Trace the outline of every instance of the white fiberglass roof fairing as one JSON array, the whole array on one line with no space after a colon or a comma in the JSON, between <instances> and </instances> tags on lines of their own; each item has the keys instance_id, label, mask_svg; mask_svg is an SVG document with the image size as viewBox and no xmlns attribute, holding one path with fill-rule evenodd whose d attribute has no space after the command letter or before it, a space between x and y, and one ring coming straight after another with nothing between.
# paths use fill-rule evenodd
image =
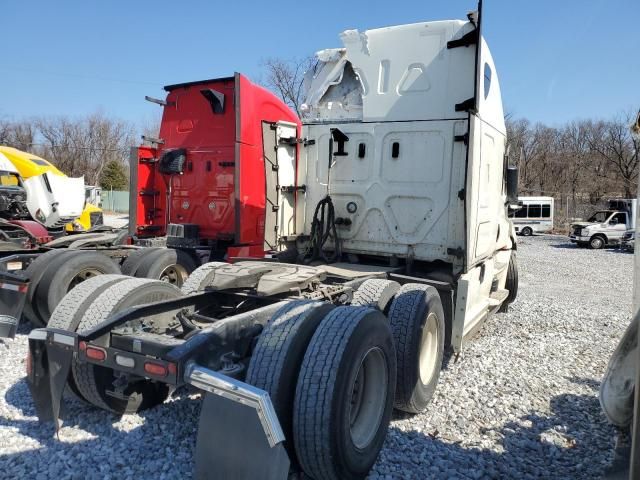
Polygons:
<instances>
[{"instance_id":1,"label":"white fiberglass roof fairing","mask_svg":"<svg viewBox=\"0 0 640 480\"><path fill-rule=\"evenodd\" d=\"M347 30L340 35L344 47L321 50L316 54L317 64L307 74L305 80L306 100L302 108L305 122L441 120L446 119L463 119L467 117L466 111L455 111L455 104L474 96L475 47L447 48L447 42L460 38L475 28L472 23L459 20L448 20L387 27L365 31ZM479 67L479 116L501 132L505 131L500 89L495 66L486 42L482 38Z\"/></svg>"}]
</instances>

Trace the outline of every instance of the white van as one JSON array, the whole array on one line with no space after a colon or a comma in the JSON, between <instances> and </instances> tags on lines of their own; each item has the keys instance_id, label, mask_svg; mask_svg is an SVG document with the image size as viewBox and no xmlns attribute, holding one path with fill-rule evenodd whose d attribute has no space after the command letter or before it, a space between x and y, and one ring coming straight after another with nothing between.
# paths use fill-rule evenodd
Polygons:
<instances>
[{"instance_id":1,"label":"white van","mask_svg":"<svg viewBox=\"0 0 640 480\"><path fill-rule=\"evenodd\" d=\"M553 226L554 201L553 197L544 197L518 197L519 203L522 207L511 214L516 233L525 236L529 236L535 233L545 233L551 231Z\"/></svg>"}]
</instances>

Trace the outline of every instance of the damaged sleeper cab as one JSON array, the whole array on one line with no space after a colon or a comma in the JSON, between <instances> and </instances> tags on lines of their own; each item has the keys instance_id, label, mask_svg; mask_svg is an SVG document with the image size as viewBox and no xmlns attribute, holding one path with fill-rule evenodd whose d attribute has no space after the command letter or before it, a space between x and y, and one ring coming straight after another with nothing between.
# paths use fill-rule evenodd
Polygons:
<instances>
[{"instance_id":1,"label":"damaged sleeper cab","mask_svg":"<svg viewBox=\"0 0 640 480\"><path fill-rule=\"evenodd\" d=\"M205 263L190 275L180 289L164 282L113 275L98 276L81 283L62 300L47 328L34 330L30 336L29 384L40 419L57 419L63 390L67 387L88 403L122 415L162 403L173 388L190 385L204 393L195 454L195 478L285 479L290 472L302 472L314 479L364 478L374 464L385 439L393 408L416 414L426 409L437 387L445 348L457 352L490 314L506 310L515 299L518 285L515 233L507 212L517 201L517 171L508 166L499 85L491 55L480 33L479 12L466 21L429 22L342 34L343 48L322 51L307 79L306 116L300 133L287 117L262 122L260 133L247 147L262 152L250 167L236 157L235 181L248 169L263 178L252 212L265 236L259 247L268 253L263 260ZM194 108L211 106L202 94L193 98ZM172 205L171 220L183 214ZM241 224L246 231L257 224Z\"/></svg>"}]
</instances>

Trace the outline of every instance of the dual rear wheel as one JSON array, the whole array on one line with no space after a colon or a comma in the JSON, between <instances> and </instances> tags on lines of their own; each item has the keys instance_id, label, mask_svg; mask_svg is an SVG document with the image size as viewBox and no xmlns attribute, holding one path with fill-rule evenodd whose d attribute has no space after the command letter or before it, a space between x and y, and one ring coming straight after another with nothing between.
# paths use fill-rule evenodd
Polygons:
<instances>
[{"instance_id":1,"label":"dual rear wheel","mask_svg":"<svg viewBox=\"0 0 640 480\"><path fill-rule=\"evenodd\" d=\"M321 479L364 478L374 463L383 445L393 408L414 413L422 411L432 398L439 377L444 347L444 317L438 293L433 287L411 284L400 287L392 282L363 285L368 304L337 307L327 302L291 301L275 314L259 337L249 364L246 381L268 392L285 433L287 450L294 464L312 478ZM65 297L53 313L52 326L80 332L94 327L113 314L135 305L179 297L187 293L166 282L115 275L106 275L87 280ZM119 414L135 412L162 403L169 393L166 385L141 378L122 377L111 369L94 364L74 362L68 382L70 389L77 396L100 408ZM202 268L197 291L216 267ZM391 290L396 293L385 300Z\"/></svg>"},{"instance_id":2,"label":"dual rear wheel","mask_svg":"<svg viewBox=\"0 0 640 480\"><path fill-rule=\"evenodd\" d=\"M285 445L293 462L309 476L319 479L364 478L376 459L384 441L393 408L414 413L423 411L433 396L441 368L444 345L444 317L439 295L433 287L411 284L400 287L397 283L384 280L371 280L364 283L354 296L354 305L337 307L321 302L293 301L275 314L259 338L250 362L246 382L269 392L286 438Z\"/></svg>"},{"instance_id":3,"label":"dual rear wheel","mask_svg":"<svg viewBox=\"0 0 640 480\"><path fill-rule=\"evenodd\" d=\"M85 281L100 275L121 273L139 278L145 278L159 280L180 288L197 266L197 261L189 252L167 248L141 248L130 253L120 267L115 261L106 255L97 251L86 250L60 249L51 250L37 257L26 269L25 276L30 279L24 311L24 317L37 327L42 327L47 325L55 308L66 294Z\"/></svg>"},{"instance_id":4,"label":"dual rear wheel","mask_svg":"<svg viewBox=\"0 0 640 480\"><path fill-rule=\"evenodd\" d=\"M42 327L47 325L53 311L67 293L88 279L105 274L117 274L121 272L117 263L107 256L95 251L87 251L59 249L49 251L36 258L27 268L25 274L30 280L23 314L35 327Z\"/></svg>"},{"instance_id":5,"label":"dual rear wheel","mask_svg":"<svg viewBox=\"0 0 640 480\"><path fill-rule=\"evenodd\" d=\"M188 252L183 250L170 248L141 248L128 255L122 265L122 273L128 275L140 278L145 278L159 280L173 285L179 288L183 286L190 274L198 267L198 263L194 257Z\"/></svg>"},{"instance_id":6,"label":"dual rear wheel","mask_svg":"<svg viewBox=\"0 0 640 480\"><path fill-rule=\"evenodd\" d=\"M158 280L134 278L122 275L101 275L87 280L79 285L66 295L54 310L49 326L79 332L91 329L111 316L133 306L182 297L182 292L175 286ZM70 391L78 398L105 410L110 411L119 415L137 412L161 403L168 397L169 390L167 385L142 378L117 373L113 370L96 364L81 363L74 360L67 382ZM131 329L140 328L135 325L130 325Z\"/></svg>"}]
</instances>

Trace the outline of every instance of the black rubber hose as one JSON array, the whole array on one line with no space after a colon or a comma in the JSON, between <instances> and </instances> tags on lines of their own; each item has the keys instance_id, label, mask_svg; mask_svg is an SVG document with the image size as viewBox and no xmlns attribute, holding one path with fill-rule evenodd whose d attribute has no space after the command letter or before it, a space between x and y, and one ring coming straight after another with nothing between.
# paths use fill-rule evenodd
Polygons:
<instances>
[{"instance_id":1,"label":"black rubber hose","mask_svg":"<svg viewBox=\"0 0 640 480\"><path fill-rule=\"evenodd\" d=\"M335 221L335 209L331 197L328 195L318 203L315 209L312 224L310 237L311 249L311 254L305 258L305 263L309 263L313 261L320 260L329 263L336 261L341 255ZM331 256L327 256L324 249L325 244L329 238L334 238L335 250Z\"/></svg>"}]
</instances>

